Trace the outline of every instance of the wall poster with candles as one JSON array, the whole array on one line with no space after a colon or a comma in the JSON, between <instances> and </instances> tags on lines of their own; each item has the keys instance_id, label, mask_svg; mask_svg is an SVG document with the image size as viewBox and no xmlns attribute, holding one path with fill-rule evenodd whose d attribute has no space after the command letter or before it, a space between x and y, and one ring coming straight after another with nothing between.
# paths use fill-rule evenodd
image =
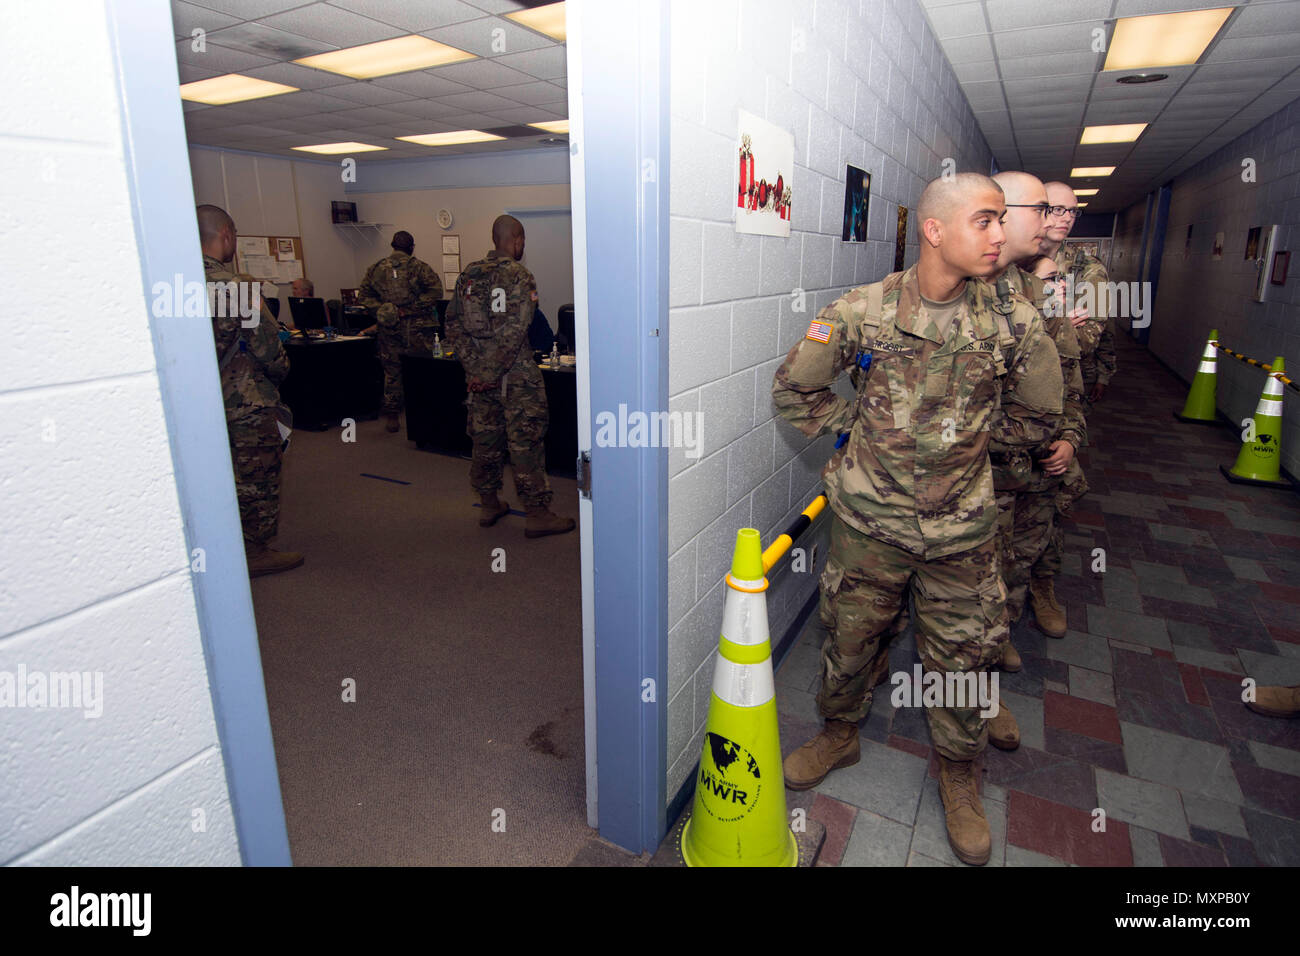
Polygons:
<instances>
[{"instance_id":1,"label":"wall poster with candles","mask_svg":"<svg viewBox=\"0 0 1300 956\"><path fill-rule=\"evenodd\" d=\"M739 115L736 162L732 166L736 170L734 194L737 198L736 231L742 233L789 237L790 231L793 192L794 140L792 134L741 109Z\"/></svg>"}]
</instances>

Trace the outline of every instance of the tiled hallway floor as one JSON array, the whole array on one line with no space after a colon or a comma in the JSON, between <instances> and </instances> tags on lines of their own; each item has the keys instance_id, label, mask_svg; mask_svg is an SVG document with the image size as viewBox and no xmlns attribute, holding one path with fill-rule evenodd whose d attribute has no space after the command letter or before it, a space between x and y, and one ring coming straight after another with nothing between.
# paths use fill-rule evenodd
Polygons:
<instances>
[{"instance_id":1,"label":"tiled hallway floor","mask_svg":"<svg viewBox=\"0 0 1300 956\"><path fill-rule=\"evenodd\" d=\"M992 865L1215 866L1300 865L1300 719L1274 719L1249 712L1241 702L1243 676L1264 684L1300 684L1300 495L1227 483L1217 466L1233 464L1240 443L1228 428L1185 425L1171 418L1186 397L1184 385L1121 334L1118 376L1089 422L1091 447L1082 456L1091 490L1066 528L1067 563L1055 586L1071 628L1063 641L1047 638L1034 627L1030 611L1012 630L1025 667L1000 678L1003 698L1019 721L1023 744L1010 754L989 748L981 759L983 797L994 841ZM786 794L791 808L802 807L828 827L820 865L961 865L949 850L924 712L893 708L883 684L862 727L863 757L859 765L833 772L816 790ZM782 746L787 755L821 726L814 701L823 633L814 614L777 674ZM910 629L891 648L891 672L911 669L916 657ZM1104 549L1106 571L1093 573L1094 549Z\"/></svg>"}]
</instances>

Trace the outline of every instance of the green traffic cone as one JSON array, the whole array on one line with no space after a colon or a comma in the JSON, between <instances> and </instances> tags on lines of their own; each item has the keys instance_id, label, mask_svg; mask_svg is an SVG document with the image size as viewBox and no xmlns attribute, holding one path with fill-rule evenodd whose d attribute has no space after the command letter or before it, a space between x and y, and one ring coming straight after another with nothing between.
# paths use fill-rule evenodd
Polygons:
<instances>
[{"instance_id":1,"label":"green traffic cone","mask_svg":"<svg viewBox=\"0 0 1300 956\"><path fill-rule=\"evenodd\" d=\"M1221 469L1229 481L1290 489L1290 483L1280 477L1280 443L1283 409L1283 384L1279 376L1285 371L1283 357L1279 356L1274 361L1253 419L1253 426L1244 437L1253 440L1244 440L1236 462L1232 469Z\"/></svg>"},{"instance_id":2,"label":"green traffic cone","mask_svg":"<svg viewBox=\"0 0 1300 956\"><path fill-rule=\"evenodd\" d=\"M1216 370L1218 330L1212 330L1208 339L1182 411L1175 416L1184 423L1217 424L1216 411Z\"/></svg>"}]
</instances>

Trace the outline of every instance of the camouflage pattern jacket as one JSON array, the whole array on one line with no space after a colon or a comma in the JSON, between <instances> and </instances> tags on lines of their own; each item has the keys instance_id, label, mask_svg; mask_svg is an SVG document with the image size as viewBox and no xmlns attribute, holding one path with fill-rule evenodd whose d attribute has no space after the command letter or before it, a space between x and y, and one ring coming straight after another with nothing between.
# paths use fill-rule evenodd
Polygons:
<instances>
[{"instance_id":1,"label":"camouflage pattern jacket","mask_svg":"<svg viewBox=\"0 0 1300 956\"><path fill-rule=\"evenodd\" d=\"M1084 444L1086 433L1083 399L1083 385L1080 370L1080 350L1074 328L1058 303L1048 301L1049 289L1042 280L1013 264L994 286L999 298L1015 292L1039 307L1046 333L1052 338L1060 360L1060 371L1063 383L1062 414L1042 417L1041 423L1045 429L1055 421L1056 428L1039 447L1031 449L999 449L996 442L990 456L994 466L994 481L996 490L1039 490L1059 484L1061 476L1047 476L1035 460L1048 455L1051 444L1059 440L1068 441L1077 450Z\"/></svg>"},{"instance_id":2,"label":"camouflage pattern jacket","mask_svg":"<svg viewBox=\"0 0 1300 956\"><path fill-rule=\"evenodd\" d=\"M211 301L213 330L227 420L234 421L252 412L281 407L278 386L287 376L289 369L288 359L279 339L279 325L270 312L265 300L261 301L259 321L251 328L245 328L238 312L238 299L233 290L217 286ZM232 273L229 266L208 255L203 256L207 283L255 282L250 276Z\"/></svg>"},{"instance_id":3,"label":"camouflage pattern jacket","mask_svg":"<svg viewBox=\"0 0 1300 956\"><path fill-rule=\"evenodd\" d=\"M1109 315L1108 273L1101 261L1080 249L1062 245L1054 259L1060 274L1072 276L1075 300L1082 295L1082 287L1086 284L1092 285L1092 317L1076 331L1081 352L1080 368L1085 386L1090 388L1093 383L1108 384L1117 367L1115 344L1114 317Z\"/></svg>"},{"instance_id":4,"label":"camouflage pattern jacket","mask_svg":"<svg viewBox=\"0 0 1300 956\"><path fill-rule=\"evenodd\" d=\"M368 270L358 289L358 302L367 309L377 310L381 304L391 304L401 310L404 318L422 319L432 317L436 325L436 302L442 298L443 290L441 280L431 267L421 260L395 249L392 254L373 264Z\"/></svg>"},{"instance_id":5,"label":"camouflage pattern jacket","mask_svg":"<svg viewBox=\"0 0 1300 956\"><path fill-rule=\"evenodd\" d=\"M470 264L459 276L446 316L446 335L468 378L486 382L497 382L516 364L533 362L533 353L528 344L528 332L536 307L537 298L536 283L530 271L518 261L491 250L485 258Z\"/></svg>"},{"instance_id":6,"label":"camouflage pattern jacket","mask_svg":"<svg viewBox=\"0 0 1300 956\"><path fill-rule=\"evenodd\" d=\"M987 285L970 280L945 339L921 303L917 266L875 284L856 288L823 309L777 371L772 391L777 411L807 436L848 433L847 439L822 470L827 496L835 512L857 531L930 560L983 545L994 536L996 508L988 448L995 437L1002 447L1033 447L1048 435L1038 419L1045 413L1059 413L1062 387L1057 355L1036 308L1016 296L1010 317L995 312L996 299ZM831 386L846 368L858 392L852 402L834 394Z\"/></svg>"}]
</instances>

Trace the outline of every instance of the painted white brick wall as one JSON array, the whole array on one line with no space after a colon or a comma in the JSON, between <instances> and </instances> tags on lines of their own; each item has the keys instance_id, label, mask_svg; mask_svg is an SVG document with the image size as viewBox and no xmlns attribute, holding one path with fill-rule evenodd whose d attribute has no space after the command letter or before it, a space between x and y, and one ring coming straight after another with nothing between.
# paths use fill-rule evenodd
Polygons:
<instances>
[{"instance_id":1,"label":"painted white brick wall","mask_svg":"<svg viewBox=\"0 0 1300 956\"><path fill-rule=\"evenodd\" d=\"M722 581L739 527L758 527L766 543L816 495L832 438L810 442L774 414L769 395L774 372L816 311L853 286L875 280L892 271L897 207L914 209L924 184L940 174L942 158L952 156L959 170L988 171L990 155L966 99L914 0L679 0L672 7L672 118L670 260L670 410L703 410L705 454L696 461L675 450L669 457L669 800L676 794L699 756L724 597ZM793 228L789 239L738 235L733 228L735 143L740 108L794 132ZM846 163L872 173L868 243L842 244L840 238ZM771 632L778 638L817 587L817 567L807 574L775 573L767 596ZM791 293L797 287L808 291L807 312L793 312ZM908 266L917 258L913 216L908 235ZM802 544L825 543L824 524Z\"/></svg>"},{"instance_id":2,"label":"painted white brick wall","mask_svg":"<svg viewBox=\"0 0 1300 956\"><path fill-rule=\"evenodd\" d=\"M62 708L0 708L0 862L34 864L239 864L239 854L214 719L150 334L121 140L117 85L101 3L57 2L8 8L0 75L9 93L0 104L0 264L11 309L7 347L0 351L0 511L4 522L0 564L0 674L69 671L103 673L102 717ZM191 824L194 809L204 810L206 831L195 833ZM50 23L74 24L72 29L52 30Z\"/></svg>"},{"instance_id":3,"label":"painted white brick wall","mask_svg":"<svg viewBox=\"0 0 1300 956\"><path fill-rule=\"evenodd\" d=\"M1243 258L1250 227L1279 225L1277 251L1294 250L1300 245L1300 103L1298 99L1196 164L1174 180L1160 276L1149 341L1153 354L1190 381L1210 328L1218 328L1223 344L1268 364L1279 354L1285 357L1290 378L1300 371L1300 260L1293 258L1285 286L1269 286L1265 303L1254 302L1255 265ZM1236 422L1254 414L1264 383L1264 372L1219 353L1217 407ZM1300 395L1285 389L1281 463L1292 475L1300 474ZM1255 183L1242 181L1243 159L1255 159ZM1211 250L1217 232L1225 234L1222 260L1213 260ZM1193 226L1192 255L1183 258L1188 224Z\"/></svg>"}]
</instances>

